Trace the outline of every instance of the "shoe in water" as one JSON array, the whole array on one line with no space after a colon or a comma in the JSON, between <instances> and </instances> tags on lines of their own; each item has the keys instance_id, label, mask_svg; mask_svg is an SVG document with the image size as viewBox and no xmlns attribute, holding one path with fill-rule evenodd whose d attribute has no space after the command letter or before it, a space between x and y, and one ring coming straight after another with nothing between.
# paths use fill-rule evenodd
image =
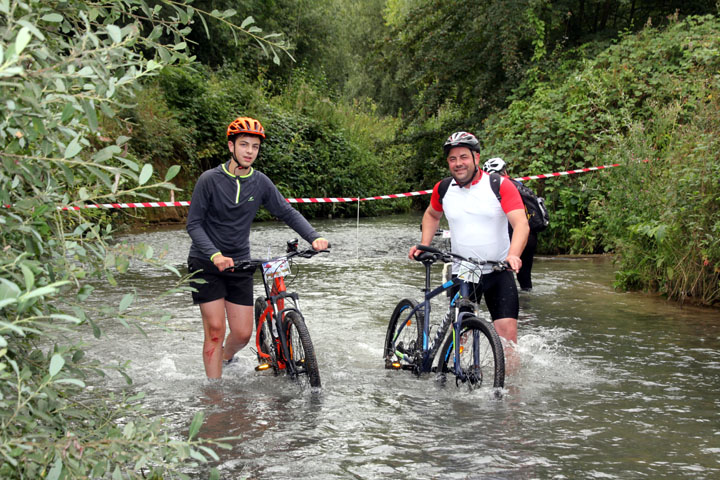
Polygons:
<instances>
[{"instance_id":1,"label":"shoe in water","mask_svg":"<svg viewBox=\"0 0 720 480\"><path fill-rule=\"evenodd\" d=\"M233 356L231 359L227 360L223 359L223 365L224 367L234 363L238 360L236 356Z\"/></svg>"}]
</instances>

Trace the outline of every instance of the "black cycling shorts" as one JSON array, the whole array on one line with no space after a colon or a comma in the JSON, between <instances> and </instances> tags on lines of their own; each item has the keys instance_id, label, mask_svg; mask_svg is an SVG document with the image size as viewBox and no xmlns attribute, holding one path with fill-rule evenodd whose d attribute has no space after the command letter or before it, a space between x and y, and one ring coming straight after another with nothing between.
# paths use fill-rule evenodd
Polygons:
<instances>
[{"instance_id":1,"label":"black cycling shorts","mask_svg":"<svg viewBox=\"0 0 720 480\"><path fill-rule=\"evenodd\" d=\"M202 279L207 283L190 282L191 286L198 291L192 292L193 304L200 304L224 298L225 300L235 304L249 306L253 306L253 275L254 269L246 269L220 272L212 261L194 257L188 257L188 269L190 273L197 272L192 278Z\"/></svg>"},{"instance_id":2,"label":"black cycling shorts","mask_svg":"<svg viewBox=\"0 0 720 480\"><path fill-rule=\"evenodd\" d=\"M519 311L518 292L513 272L509 270L498 272L494 272L483 274L481 284L471 283L470 300L478 304L484 293L487 307L493 321L502 318L518 318ZM458 285L450 289L451 297L457 292L460 287Z\"/></svg>"}]
</instances>

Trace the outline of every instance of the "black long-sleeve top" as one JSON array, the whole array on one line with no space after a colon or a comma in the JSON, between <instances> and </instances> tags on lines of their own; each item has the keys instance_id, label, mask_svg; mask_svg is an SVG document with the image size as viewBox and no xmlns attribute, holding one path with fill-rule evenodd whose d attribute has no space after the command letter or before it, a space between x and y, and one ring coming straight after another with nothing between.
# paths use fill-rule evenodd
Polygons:
<instances>
[{"instance_id":1,"label":"black long-sleeve top","mask_svg":"<svg viewBox=\"0 0 720 480\"><path fill-rule=\"evenodd\" d=\"M187 220L187 230L192 240L189 256L210 259L217 253L236 260L250 259L249 235L251 224L260 206L267 208L269 212L283 221L303 238L310 243L320 236L303 216L289 204L269 178L262 173L251 168L250 173L245 176L236 176L228 171L228 162L203 173L199 178L193 192Z\"/></svg>"}]
</instances>

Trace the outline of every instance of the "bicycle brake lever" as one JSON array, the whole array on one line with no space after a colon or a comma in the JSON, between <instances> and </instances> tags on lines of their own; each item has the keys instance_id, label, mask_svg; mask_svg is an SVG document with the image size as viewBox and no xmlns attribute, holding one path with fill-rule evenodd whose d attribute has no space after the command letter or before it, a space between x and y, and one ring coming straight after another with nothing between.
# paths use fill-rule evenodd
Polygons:
<instances>
[{"instance_id":1,"label":"bicycle brake lever","mask_svg":"<svg viewBox=\"0 0 720 480\"><path fill-rule=\"evenodd\" d=\"M231 267L228 267L222 271L226 271L236 269L245 270L251 268L252 266L250 262L240 261L242 262L238 262Z\"/></svg>"},{"instance_id":2,"label":"bicycle brake lever","mask_svg":"<svg viewBox=\"0 0 720 480\"><path fill-rule=\"evenodd\" d=\"M510 268L509 264L505 261L501 261L503 262L498 262L497 264L493 265L492 270L496 272L503 271L504 271Z\"/></svg>"}]
</instances>

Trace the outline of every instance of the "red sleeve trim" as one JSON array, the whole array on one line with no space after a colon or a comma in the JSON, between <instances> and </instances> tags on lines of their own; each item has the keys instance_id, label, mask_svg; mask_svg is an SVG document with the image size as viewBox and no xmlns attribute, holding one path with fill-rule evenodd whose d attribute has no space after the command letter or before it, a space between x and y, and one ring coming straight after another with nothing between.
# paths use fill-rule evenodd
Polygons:
<instances>
[{"instance_id":1,"label":"red sleeve trim","mask_svg":"<svg viewBox=\"0 0 720 480\"><path fill-rule=\"evenodd\" d=\"M500 185L501 205L502 208L505 213L520 209L524 210L524 204L520 195L517 189L513 183L507 179L503 179Z\"/></svg>"},{"instance_id":2,"label":"red sleeve trim","mask_svg":"<svg viewBox=\"0 0 720 480\"><path fill-rule=\"evenodd\" d=\"M437 182L432 191L430 204L434 210L439 212L443 212L442 204L440 201L439 193L438 193L440 182Z\"/></svg>"}]
</instances>

